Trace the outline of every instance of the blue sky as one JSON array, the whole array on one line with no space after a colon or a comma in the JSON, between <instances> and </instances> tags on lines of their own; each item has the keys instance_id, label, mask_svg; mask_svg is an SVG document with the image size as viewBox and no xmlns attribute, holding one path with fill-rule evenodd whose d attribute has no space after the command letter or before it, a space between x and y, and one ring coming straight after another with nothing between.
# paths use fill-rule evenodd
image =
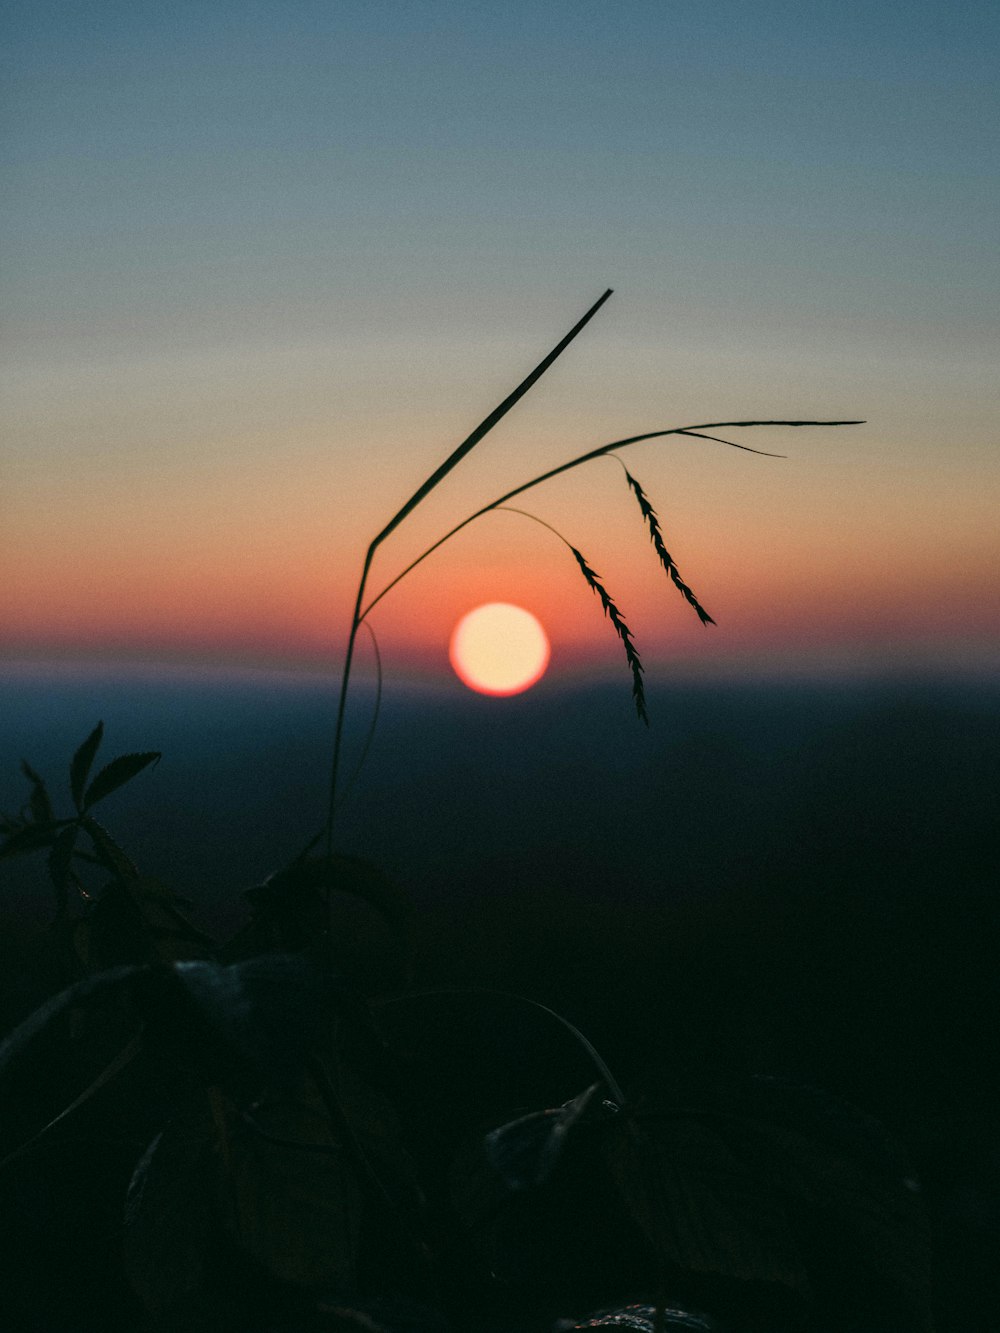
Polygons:
<instances>
[{"instance_id":1,"label":"blue sky","mask_svg":"<svg viewBox=\"0 0 1000 1333\"><path fill-rule=\"evenodd\" d=\"M360 551L371 532L607 284L617 292L600 325L522 410L506 456L472 464L448 503L472 503L541 458L547 463L632 430L736 414L865 415L876 433L836 445L805 443L803 493L738 491L761 515L762 541L796 515L801 541L780 550L800 578L810 532L840 511L853 515L855 550L885 514L914 597L929 518L938 515L950 582L969 566L968 606L980 599L996 493L997 11L993 5L624 4L294 3L276 4L13 4L6 9L3 272L8 437L0 553L20 568L62 533L70 565L95 544L100 522L72 515L73 503L134 508L136 531L116 531L107 574L135 564L151 531L151 604L163 593L168 536L183 526L215 578L210 497L253 496L272 490L274 533L252 559L265 581L246 595L255 606L305 564L281 565L273 551L310 533L317 556ZM584 532L600 542L605 527L594 504L573 492ZM682 487L719 484L700 461L671 481ZM290 518L323 485L329 513ZM59 584L59 562L49 555L36 581ZM109 645L148 632L136 624L114 630ZM994 626L972 623L971 638L985 644ZM20 635L21 648L46 638L41 628ZM334 579L330 607L350 596ZM361 487L373 466L386 485Z\"/></svg>"},{"instance_id":2,"label":"blue sky","mask_svg":"<svg viewBox=\"0 0 1000 1333\"><path fill-rule=\"evenodd\" d=\"M434 289L444 280L480 298L541 282L554 294L641 278L675 306L822 313L834 319L932 317L939 330L992 316L991 287L974 279L995 271L996 10L986 5L909 4L897 12L869 5L569 4L29 5L9 17L7 169L16 187L7 207L11 319L46 300L106 336L120 336L126 307L146 337L192 330L225 337L250 309L268 330L324 324L335 312L382 327L390 310L409 327L452 313Z\"/></svg>"}]
</instances>

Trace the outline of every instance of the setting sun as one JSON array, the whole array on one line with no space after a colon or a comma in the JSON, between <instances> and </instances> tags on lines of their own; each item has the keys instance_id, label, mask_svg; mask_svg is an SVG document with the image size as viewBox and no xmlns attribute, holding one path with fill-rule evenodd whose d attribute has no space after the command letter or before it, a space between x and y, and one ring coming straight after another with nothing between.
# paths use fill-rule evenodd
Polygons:
<instances>
[{"instance_id":1,"label":"setting sun","mask_svg":"<svg viewBox=\"0 0 1000 1333\"><path fill-rule=\"evenodd\" d=\"M550 655L549 642L542 625L530 612L509 603L489 603L470 611L457 624L450 641L449 656L453 668L462 682L475 691L495 696L507 696L519 693L533 686L546 671Z\"/></svg>"}]
</instances>

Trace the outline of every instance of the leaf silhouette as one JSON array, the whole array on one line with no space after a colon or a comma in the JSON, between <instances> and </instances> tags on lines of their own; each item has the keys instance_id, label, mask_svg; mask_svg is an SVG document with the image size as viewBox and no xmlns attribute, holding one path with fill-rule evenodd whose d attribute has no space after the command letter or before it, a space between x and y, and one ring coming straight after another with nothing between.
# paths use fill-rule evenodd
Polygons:
<instances>
[{"instance_id":1,"label":"leaf silhouette","mask_svg":"<svg viewBox=\"0 0 1000 1333\"><path fill-rule=\"evenodd\" d=\"M84 790L90 770L103 736L103 721L99 721L95 728L79 747L73 757L70 769L70 787L73 800L78 810L83 809Z\"/></svg>"},{"instance_id":2,"label":"leaf silhouette","mask_svg":"<svg viewBox=\"0 0 1000 1333\"><path fill-rule=\"evenodd\" d=\"M311 1306L321 1289L325 1299L314 1307L325 1314L321 1328L369 1333L390 1328L411 1333L446 1333L445 1325L416 1318L408 1303L402 1304L403 1319L378 1318L387 1303L368 1304L355 1322L342 1294L357 1287L357 1264L367 1209L357 1172L314 1089L303 1087L294 1096L266 1097L249 1112L238 1107L215 1085L182 1107L151 1144L132 1177L125 1209L124 1252L127 1276L149 1312L157 1316L157 1327L186 1328L250 1327L252 1292L229 1282L222 1293L210 1267L221 1224L233 1246L259 1268L306 1294Z\"/></svg>"},{"instance_id":3,"label":"leaf silhouette","mask_svg":"<svg viewBox=\"0 0 1000 1333\"><path fill-rule=\"evenodd\" d=\"M222 1221L230 1240L272 1276L299 1289L349 1290L357 1285L356 1269L364 1204L361 1181L351 1153L315 1087L306 1082L297 1089L263 1098L249 1116L242 1116L226 1095L216 1095L216 1162L223 1160L227 1187L221 1196L228 1202Z\"/></svg>"},{"instance_id":4,"label":"leaf silhouette","mask_svg":"<svg viewBox=\"0 0 1000 1333\"><path fill-rule=\"evenodd\" d=\"M852 1109L832 1098L809 1098L777 1084L742 1091L735 1097L639 1111L631 1125L605 1142L605 1158L624 1207L663 1264L688 1271L787 1288L808 1299L840 1299L846 1311L871 1317L875 1326L929 1331L929 1246L924 1211L896 1151L881 1126L850 1114Z\"/></svg>"},{"instance_id":5,"label":"leaf silhouette","mask_svg":"<svg viewBox=\"0 0 1000 1333\"><path fill-rule=\"evenodd\" d=\"M189 922L180 909L181 900L166 887L154 879L122 875L104 891L79 923L74 934L75 950L89 970L95 971L128 962L171 961L211 958L214 941Z\"/></svg>"},{"instance_id":6,"label":"leaf silhouette","mask_svg":"<svg viewBox=\"0 0 1000 1333\"><path fill-rule=\"evenodd\" d=\"M390 881L377 866L361 858L339 855L328 858L300 859L244 893L253 910L253 918L231 944L230 959L266 951L295 951L310 947L327 929L335 931L330 945L335 949L338 970L364 991L368 983L400 969L405 974L409 965L413 906L408 896ZM375 910L371 913L356 914L360 903ZM365 947L359 954L352 943L363 939ZM352 910L350 899L359 900Z\"/></svg>"},{"instance_id":7,"label":"leaf silhouette","mask_svg":"<svg viewBox=\"0 0 1000 1333\"><path fill-rule=\"evenodd\" d=\"M598 596L604 611L622 642L633 678L632 692L638 717L648 726L649 722L642 674L643 668L638 652L634 644L631 631L618 607L600 580L579 550L567 542L570 549L587 583Z\"/></svg>"},{"instance_id":8,"label":"leaf silhouette","mask_svg":"<svg viewBox=\"0 0 1000 1333\"><path fill-rule=\"evenodd\" d=\"M634 1130L616 1135L607 1145L607 1160L624 1207L662 1265L696 1273L715 1274L745 1282L777 1283L809 1297L809 1278L795 1241L795 1231L782 1201L762 1186L751 1163L739 1157L713 1124L695 1115L680 1114L658 1125L655 1133Z\"/></svg>"},{"instance_id":9,"label":"leaf silhouette","mask_svg":"<svg viewBox=\"0 0 1000 1333\"><path fill-rule=\"evenodd\" d=\"M32 1058L31 1047L38 1038L44 1036L71 1008L102 1004L106 999L129 989L138 975L148 972L148 968L124 966L78 982L49 999L24 1020L0 1042L0 1081L5 1080L23 1059L25 1069L37 1075L36 1061Z\"/></svg>"},{"instance_id":10,"label":"leaf silhouette","mask_svg":"<svg viewBox=\"0 0 1000 1333\"><path fill-rule=\"evenodd\" d=\"M0 847L0 860L27 854L52 845L59 830L65 826L65 821L51 821L41 824L29 824L11 833Z\"/></svg>"},{"instance_id":11,"label":"leaf silhouette","mask_svg":"<svg viewBox=\"0 0 1000 1333\"><path fill-rule=\"evenodd\" d=\"M162 756L160 752L143 752L123 755L112 761L101 770L87 788L83 798L82 807L85 811L128 782L149 765L157 763Z\"/></svg>"},{"instance_id":12,"label":"leaf silhouette","mask_svg":"<svg viewBox=\"0 0 1000 1333\"><path fill-rule=\"evenodd\" d=\"M320 973L300 956L271 954L228 966L195 959L174 963L164 983L161 1002L157 1004L158 1025L173 1044L179 1041L185 1050L202 1053L215 1071L217 1080L223 1072L272 1085L293 1084L300 1078L310 1052L323 1046L331 1005L338 997Z\"/></svg>"},{"instance_id":13,"label":"leaf silhouette","mask_svg":"<svg viewBox=\"0 0 1000 1333\"><path fill-rule=\"evenodd\" d=\"M135 879L138 875L137 868L125 851L119 846L108 831L91 816L84 816L81 821L81 825L91 838L96 852L102 863L114 874L121 879L126 880Z\"/></svg>"},{"instance_id":14,"label":"leaf silhouette","mask_svg":"<svg viewBox=\"0 0 1000 1333\"><path fill-rule=\"evenodd\" d=\"M617 1131L620 1114L615 1104L601 1101L598 1082L560 1107L523 1116L485 1135L474 1131L453 1158L449 1172L452 1206L485 1270L502 1282L545 1291L554 1301L584 1308L596 1305L608 1292L642 1286L649 1281L649 1254L643 1238L623 1211L608 1181L602 1155L603 1140Z\"/></svg>"},{"instance_id":15,"label":"leaf silhouette","mask_svg":"<svg viewBox=\"0 0 1000 1333\"><path fill-rule=\"evenodd\" d=\"M32 789L28 802L31 818L36 823L42 823L52 820L54 814L52 804L44 781L26 760L22 759L21 767L22 771L32 784Z\"/></svg>"}]
</instances>

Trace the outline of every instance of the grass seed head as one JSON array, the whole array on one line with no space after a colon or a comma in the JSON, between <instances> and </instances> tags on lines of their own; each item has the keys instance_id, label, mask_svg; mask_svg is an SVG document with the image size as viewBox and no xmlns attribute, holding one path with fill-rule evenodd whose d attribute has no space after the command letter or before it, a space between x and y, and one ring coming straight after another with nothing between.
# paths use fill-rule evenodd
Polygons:
<instances>
[{"instance_id":1,"label":"grass seed head","mask_svg":"<svg viewBox=\"0 0 1000 1333\"><path fill-rule=\"evenodd\" d=\"M696 613L704 626L716 623L699 601L690 587L681 577L676 565L665 546L657 514L642 487L626 467L622 464L629 487L635 495L643 517L649 529L651 541L662 566L674 585Z\"/></svg>"},{"instance_id":2,"label":"grass seed head","mask_svg":"<svg viewBox=\"0 0 1000 1333\"><path fill-rule=\"evenodd\" d=\"M595 572L578 549L567 543L587 583L598 596L605 612L624 647L628 664L632 672L633 682L632 692L638 716L648 726L649 721L645 700L642 663L633 641L631 632L621 612Z\"/></svg>"}]
</instances>

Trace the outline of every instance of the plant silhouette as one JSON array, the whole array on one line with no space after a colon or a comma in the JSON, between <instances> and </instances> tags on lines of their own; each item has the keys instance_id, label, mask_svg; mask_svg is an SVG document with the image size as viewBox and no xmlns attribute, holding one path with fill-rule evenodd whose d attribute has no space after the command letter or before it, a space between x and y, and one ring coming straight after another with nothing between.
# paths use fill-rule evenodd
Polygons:
<instances>
[{"instance_id":1,"label":"plant silhouette","mask_svg":"<svg viewBox=\"0 0 1000 1333\"><path fill-rule=\"evenodd\" d=\"M856 424L781 420L718 422L646 432L592 449L499 496L455 525L370 598L367 585L375 551L547 371L609 297L607 291L522 383L435 470L369 544L359 580L341 676L326 825L299 858L247 892L251 920L228 940L214 940L188 922L183 899L141 871L92 810L161 759L158 750L118 756L91 775L104 735L99 722L72 755L67 782L73 813L58 815L44 779L25 761L28 796L18 813L2 817L0 859L44 853L56 904L50 942L61 986L0 1042L0 1086L5 1112L0 1149L0 1188L32 1203L30 1227L9 1226L1 1244L59 1258L62 1283L38 1285L25 1258L0 1296L8 1327L84 1333L86 1304L101 1301L103 1328L215 1333L365 1330L369 1333L543 1333L561 1316L563 1328L807 1331L878 1310L879 1330L929 1333L926 1238L920 1202L907 1190L906 1157L884 1130L835 1097L735 1073L720 1082L626 1091L586 1036L549 1007L522 995L412 986L408 929L415 909L373 865L333 852L344 730L355 642L371 611L408 573L467 525L563 473L643 440L681 436L748 448L714 433L720 429ZM332 923L336 899L359 900L385 925L391 985L373 983L374 967ZM648 722L641 661L623 613L584 554L558 532L624 648L638 717ZM649 496L626 468L625 477L663 572L704 625L715 624L676 567ZM814 1243L815 1218L835 1216L841 1244L831 1256ZM114 1237L102 1250L79 1239ZM323 856L307 855L325 837Z\"/></svg>"},{"instance_id":2,"label":"plant silhouette","mask_svg":"<svg viewBox=\"0 0 1000 1333\"><path fill-rule=\"evenodd\" d=\"M510 501L544 483L592 461L644 441L675 436L706 440L764 456L779 457L709 433L717 430L768 427L825 427L864 424L861 420L797 420L779 419L710 422L651 431L617 440L588 451L517 486L464 518L427 548L366 602L367 583L375 554L390 535L532 387L579 334L613 293L608 288L581 318L532 371L434 471L370 543L362 565L344 659L333 749L325 840L327 856L332 855L340 764L347 702L356 636L371 611L412 571L460 531L488 513L509 507ZM648 723L641 662L624 617L582 554L567 542L590 588L597 593L603 609L624 647L633 682L633 696L639 718ZM703 624L715 623L682 580L663 543L656 514L641 487L626 469L626 476L649 529L654 548L669 577L695 611Z\"/></svg>"}]
</instances>

